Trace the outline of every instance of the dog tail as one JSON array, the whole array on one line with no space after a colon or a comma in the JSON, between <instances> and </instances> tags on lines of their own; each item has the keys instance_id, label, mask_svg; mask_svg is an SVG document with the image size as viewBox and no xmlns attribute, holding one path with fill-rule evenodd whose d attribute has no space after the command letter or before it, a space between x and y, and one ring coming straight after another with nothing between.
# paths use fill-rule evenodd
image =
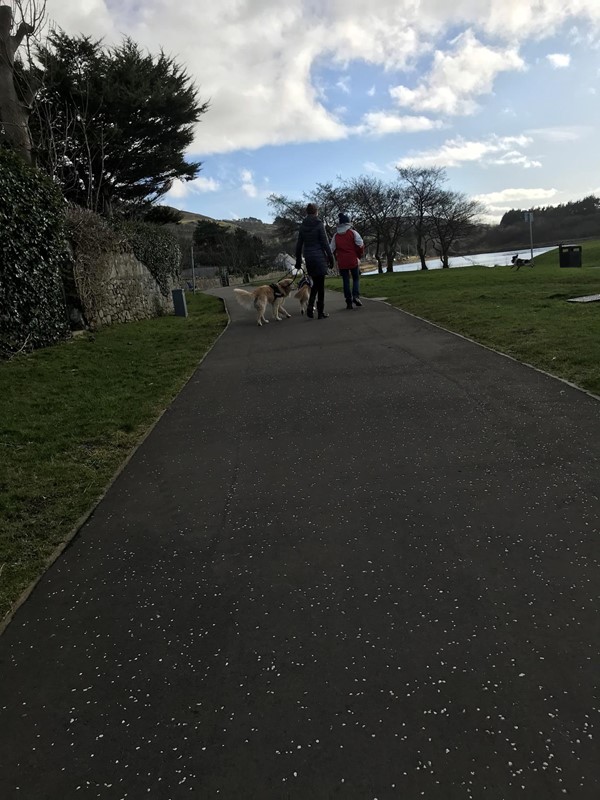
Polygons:
<instances>
[{"instance_id":1,"label":"dog tail","mask_svg":"<svg viewBox=\"0 0 600 800\"><path fill-rule=\"evenodd\" d=\"M238 302L244 307L251 310L255 307L255 299L253 294L245 290L239 288L235 288L234 293Z\"/></svg>"}]
</instances>

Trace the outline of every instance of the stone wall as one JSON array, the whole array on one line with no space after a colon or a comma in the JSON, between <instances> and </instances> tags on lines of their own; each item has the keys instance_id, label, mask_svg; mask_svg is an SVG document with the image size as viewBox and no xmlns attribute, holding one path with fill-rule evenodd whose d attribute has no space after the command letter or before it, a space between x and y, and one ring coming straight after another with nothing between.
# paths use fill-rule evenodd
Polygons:
<instances>
[{"instance_id":1,"label":"stone wall","mask_svg":"<svg viewBox=\"0 0 600 800\"><path fill-rule=\"evenodd\" d=\"M163 295L156 281L145 265L129 253L107 254L101 280L91 281L76 266L75 277L78 285L83 314L89 328L93 330L113 324L135 321L174 313L174 309L171 291L173 284L170 280L168 296Z\"/></svg>"}]
</instances>

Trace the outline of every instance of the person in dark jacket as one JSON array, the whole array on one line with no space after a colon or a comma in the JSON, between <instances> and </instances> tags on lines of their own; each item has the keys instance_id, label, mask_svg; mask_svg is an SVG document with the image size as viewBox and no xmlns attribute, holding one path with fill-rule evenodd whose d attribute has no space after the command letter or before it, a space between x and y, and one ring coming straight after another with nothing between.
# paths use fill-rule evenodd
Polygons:
<instances>
[{"instance_id":1,"label":"person in dark jacket","mask_svg":"<svg viewBox=\"0 0 600 800\"><path fill-rule=\"evenodd\" d=\"M329 268L333 268L333 257L322 221L317 216L317 206L310 202L306 208L306 216L301 224L296 245L296 268L301 269L303 253L307 271L313 282L307 308L307 317L314 318L314 305L316 299L318 318L322 319L328 317L324 310L324 280Z\"/></svg>"}]
</instances>

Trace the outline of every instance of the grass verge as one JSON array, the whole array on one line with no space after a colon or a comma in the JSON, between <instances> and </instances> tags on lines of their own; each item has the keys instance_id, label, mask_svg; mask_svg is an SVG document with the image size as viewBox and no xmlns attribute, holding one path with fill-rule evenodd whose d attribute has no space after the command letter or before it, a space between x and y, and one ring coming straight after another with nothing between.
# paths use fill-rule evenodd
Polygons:
<instances>
[{"instance_id":1,"label":"grass verge","mask_svg":"<svg viewBox=\"0 0 600 800\"><path fill-rule=\"evenodd\" d=\"M561 269L558 265L558 249L536 258L534 268L522 267L518 272L507 267L470 267L457 269L420 271L361 277L361 295L368 297L386 297L391 304L567 380L600 396L600 302L584 304L567 302L568 298L600 293L600 241L583 244L583 268ZM328 281L328 288L340 289L340 279Z\"/></svg>"},{"instance_id":2,"label":"grass verge","mask_svg":"<svg viewBox=\"0 0 600 800\"><path fill-rule=\"evenodd\" d=\"M40 575L53 551L67 538L76 522L93 506L126 456L183 386L199 362L226 325L227 319L221 300L207 295L187 295L189 317L165 317L107 328L92 336L85 334L65 344L37 351L0 364L0 622L29 584Z\"/></svg>"}]
</instances>

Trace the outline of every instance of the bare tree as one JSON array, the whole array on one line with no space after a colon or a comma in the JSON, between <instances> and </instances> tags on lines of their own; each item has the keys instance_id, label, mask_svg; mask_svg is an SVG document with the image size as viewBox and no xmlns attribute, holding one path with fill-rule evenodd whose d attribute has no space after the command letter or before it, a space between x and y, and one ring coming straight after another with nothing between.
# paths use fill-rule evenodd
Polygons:
<instances>
[{"instance_id":1,"label":"bare tree","mask_svg":"<svg viewBox=\"0 0 600 800\"><path fill-rule=\"evenodd\" d=\"M422 168L410 166L403 168L397 168L403 188L403 194L407 204L415 239L417 252L420 258L422 270L427 270L426 259L427 246L433 241L434 233L432 227L431 210L439 198L446 180L446 175L444 167L434 167Z\"/></svg>"},{"instance_id":2,"label":"bare tree","mask_svg":"<svg viewBox=\"0 0 600 800\"><path fill-rule=\"evenodd\" d=\"M284 239L291 239L297 235L298 229L301 222L305 215L306 202L302 200L293 200L283 195L271 194L268 198L268 203L275 215L274 224L280 237Z\"/></svg>"},{"instance_id":3,"label":"bare tree","mask_svg":"<svg viewBox=\"0 0 600 800\"><path fill-rule=\"evenodd\" d=\"M329 183L319 183L312 192L304 192L302 200L293 200L281 195L272 195L267 199L275 214L275 225L282 236L289 237L297 233L299 226L306 214L306 207L308 203L315 203L318 208L318 214L323 222L328 235L332 236L337 226L337 213L347 210L347 196L343 189L335 188Z\"/></svg>"},{"instance_id":4,"label":"bare tree","mask_svg":"<svg viewBox=\"0 0 600 800\"><path fill-rule=\"evenodd\" d=\"M331 238L336 230L338 222L338 213L347 211L348 199L343 188L337 188L329 183L319 183L310 196L305 195L307 201L315 202L319 209L319 216L323 222L327 235Z\"/></svg>"},{"instance_id":5,"label":"bare tree","mask_svg":"<svg viewBox=\"0 0 600 800\"><path fill-rule=\"evenodd\" d=\"M265 251L264 242L258 237L239 227L224 228L219 238L221 249L229 271L241 275L247 283L251 275L260 273Z\"/></svg>"},{"instance_id":6,"label":"bare tree","mask_svg":"<svg viewBox=\"0 0 600 800\"><path fill-rule=\"evenodd\" d=\"M33 109L32 125L38 158L38 162L49 175L61 186L64 194L78 194L82 205L89 210L99 213L104 209L103 186L105 151L105 131L101 123L97 125L93 136L89 135L95 125L95 115L89 111L89 100L87 96L79 109L65 103L57 114L56 107L41 91ZM73 142L76 138L80 142L81 146L77 163L73 161ZM100 163L101 167L96 180L94 176L94 163Z\"/></svg>"},{"instance_id":7,"label":"bare tree","mask_svg":"<svg viewBox=\"0 0 600 800\"><path fill-rule=\"evenodd\" d=\"M449 268L449 257L459 240L473 231L474 227L478 224L478 218L484 211L484 206L477 201L471 200L463 193L448 191L441 191L428 210L432 231L436 233L434 246L440 257L443 268Z\"/></svg>"},{"instance_id":8,"label":"bare tree","mask_svg":"<svg viewBox=\"0 0 600 800\"><path fill-rule=\"evenodd\" d=\"M0 5L0 125L6 138L18 154L29 164L33 161L31 136L28 123L34 97L38 87L27 81L23 81L19 84L18 75L17 52L25 40L27 46L30 38L44 25L46 17L45 0L12 0L11 5Z\"/></svg>"},{"instance_id":9,"label":"bare tree","mask_svg":"<svg viewBox=\"0 0 600 800\"><path fill-rule=\"evenodd\" d=\"M386 262L386 272L392 272L394 263L397 259L400 242L410 228L411 221L407 214L407 209L400 184L396 181L388 184L377 178L370 176L362 176L346 182L345 187L348 200L348 209L352 214L366 244L374 247L379 273L383 272L382 261Z\"/></svg>"}]
</instances>

